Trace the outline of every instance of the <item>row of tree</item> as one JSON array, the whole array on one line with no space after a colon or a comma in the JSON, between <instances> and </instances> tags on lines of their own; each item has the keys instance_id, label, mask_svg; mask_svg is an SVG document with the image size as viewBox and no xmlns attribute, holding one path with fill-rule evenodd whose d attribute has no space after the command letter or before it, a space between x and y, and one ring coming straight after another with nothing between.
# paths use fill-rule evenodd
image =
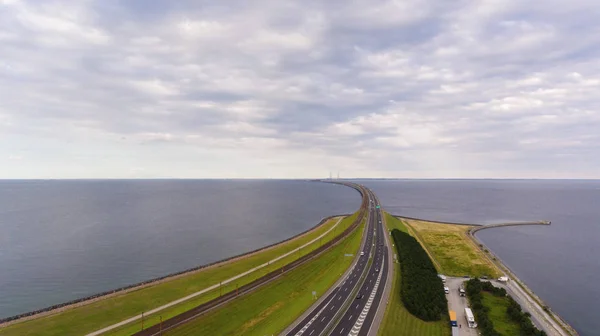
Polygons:
<instances>
[{"instance_id":1,"label":"row of tree","mask_svg":"<svg viewBox=\"0 0 600 336\"><path fill-rule=\"evenodd\" d=\"M483 304L483 297L482 292L484 291L498 297L506 297L509 301L509 305L506 312L509 318L519 324L520 328L520 336L546 336L546 333L535 328L532 324L529 313L523 313L520 306L513 298L509 296L504 288L500 288L493 286L489 281L484 281L474 278L466 282L466 291L480 331L482 336L501 336L494 328L494 324L489 318L489 313L490 309Z\"/></svg>"},{"instance_id":2,"label":"row of tree","mask_svg":"<svg viewBox=\"0 0 600 336\"><path fill-rule=\"evenodd\" d=\"M506 291L502 288L496 288L489 282L483 282L476 278L466 281L465 289L468 297L478 325L478 328L482 336L501 336L494 328L494 324L489 318L488 314L489 312L489 308L483 305L483 300L482 291L487 291L491 293L495 296L506 296Z\"/></svg>"},{"instance_id":3,"label":"row of tree","mask_svg":"<svg viewBox=\"0 0 600 336\"><path fill-rule=\"evenodd\" d=\"M507 308L507 314L511 320L519 324L521 333L521 335L528 336L530 335L535 336L546 336L545 332L538 329L534 326L531 320L531 316L528 312L523 312L521 307L512 297L508 296L509 304Z\"/></svg>"},{"instance_id":4,"label":"row of tree","mask_svg":"<svg viewBox=\"0 0 600 336\"><path fill-rule=\"evenodd\" d=\"M401 287L400 289L402 301L407 310L415 316L425 321L436 321L448 315L447 302L442 283L433 264L428 255L416 239L400 230L394 229L392 234L396 247L400 264L401 276Z\"/></svg>"}]
</instances>

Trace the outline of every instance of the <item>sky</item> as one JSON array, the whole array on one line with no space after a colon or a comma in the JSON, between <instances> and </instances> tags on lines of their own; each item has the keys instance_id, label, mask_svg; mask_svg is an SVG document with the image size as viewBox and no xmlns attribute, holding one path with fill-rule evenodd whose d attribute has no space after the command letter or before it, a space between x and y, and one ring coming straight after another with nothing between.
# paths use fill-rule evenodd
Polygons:
<instances>
[{"instance_id":1,"label":"sky","mask_svg":"<svg viewBox=\"0 0 600 336\"><path fill-rule=\"evenodd\" d=\"M339 174L344 177L427 178L600 178L600 4L595 0L498 1L428 0L382 1L376 0L280 1L115 1L34 1L0 0L0 178L315 178Z\"/></svg>"}]
</instances>

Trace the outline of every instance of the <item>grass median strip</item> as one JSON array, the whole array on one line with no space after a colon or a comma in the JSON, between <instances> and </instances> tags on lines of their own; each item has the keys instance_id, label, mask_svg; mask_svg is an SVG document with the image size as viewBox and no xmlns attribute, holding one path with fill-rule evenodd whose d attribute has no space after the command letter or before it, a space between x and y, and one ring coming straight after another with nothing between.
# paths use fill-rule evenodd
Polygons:
<instances>
[{"instance_id":1,"label":"grass median strip","mask_svg":"<svg viewBox=\"0 0 600 336\"><path fill-rule=\"evenodd\" d=\"M321 235L335 225L338 219L333 219L306 234L277 246L229 262L214 266L143 288L101 299L79 307L71 308L49 315L13 324L0 329L0 334L9 336L16 335L60 335L85 334L100 329L196 292L260 265L279 256L297 248ZM352 223L358 214L354 214L341 221L335 229L318 241L287 257L265 268L247 275L226 287L220 289L224 292L250 282L274 269L290 262L311 251L340 233ZM207 301L219 295L220 290L216 289L160 313L164 319L189 309L190 304L194 306ZM134 321L131 325L106 333L112 335L129 335L133 331L139 330ZM144 322L146 326L159 322L159 314L152 315Z\"/></svg>"},{"instance_id":2,"label":"grass median strip","mask_svg":"<svg viewBox=\"0 0 600 336\"><path fill-rule=\"evenodd\" d=\"M284 329L315 302L311 292L316 291L318 296L326 292L352 263L353 258L344 254L356 254L359 248L364 226L364 222L359 228L337 245L305 264L285 274L281 277L254 292L233 301L219 309L208 313L176 329L169 331L164 335L270 335L279 333Z\"/></svg>"},{"instance_id":3,"label":"grass median strip","mask_svg":"<svg viewBox=\"0 0 600 336\"><path fill-rule=\"evenodd\" d=\"M400 266L396 263L393 270L394 272L393 285L383 321L378 333L379 336L412 336L416 335L429 336L448 336L450 332L447 321L426 322L412 315L407 311L402 302L400 293L401 281ZM388 229L387 235L389 230L396 229L408 233L408 229L402 221L386 213L386 225ZM395 252L395 246L391 250Z\"/></svg>"}]
</instances>

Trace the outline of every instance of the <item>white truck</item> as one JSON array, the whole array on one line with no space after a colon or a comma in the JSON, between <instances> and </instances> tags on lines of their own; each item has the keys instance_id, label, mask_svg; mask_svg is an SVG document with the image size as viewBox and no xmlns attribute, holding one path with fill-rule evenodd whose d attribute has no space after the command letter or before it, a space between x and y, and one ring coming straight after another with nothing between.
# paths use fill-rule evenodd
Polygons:
<instances>
[{"instance_id":1,"label":"white truck","mask_svg":"<svg viewBox=\"0 0 600 336\"><path fill-rule=\"evenodd\" d=\"M502 282L508 282L509 278L506 276L502 276L498 278L497 281Z\"/></svg>"},{"instance_id":2,"label":"white truck","mask_svg":"<svg viewBox=\"0 0 600 336\"><path fill-rule=\"evenodd\" d=\"M467 322L469 328L475 328L477 327L477 323L475 321L474 316L470 308L465 308L465 315Z\"/></svg>"}]
</instances>

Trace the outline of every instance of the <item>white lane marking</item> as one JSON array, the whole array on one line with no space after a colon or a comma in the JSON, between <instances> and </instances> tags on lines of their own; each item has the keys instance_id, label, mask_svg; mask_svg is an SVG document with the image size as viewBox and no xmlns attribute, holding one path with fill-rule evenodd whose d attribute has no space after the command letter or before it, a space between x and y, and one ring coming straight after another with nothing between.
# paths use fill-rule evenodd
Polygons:
<instances>
[{"instance_id":1,"label":"white lane marking","mask_svg":"<svg viewBox=\"0 0 600 336\"><path fill-rule=\"evenodd\" d=\"M317 313L299 332L295 334L295 336L299 336L303 334L310 326L320 315L333 300L333 297L332 299L328 301L326 305L318 312ZM314 329L313 329L310 334L311 334L311 336L314 331ZM322 323L325 318L324 316L323 319L321 321Z\"/></svg>"},{"instance_id":2,"label":"white lane marking","mask_svg":"<svg viewBox=\"0 0 600 336\"><path fill-rule=\"evenodd\" d=\"M359 319L355 322L354 326L351 330L348 335L350 336L354 336L358 335L359 332L362 327L364 320L366 317L371 307L373 301L376 295L380 282L383 273L379 271L379 275L376 281L372 291L366 304L362 311Z\"/></svg>"}]
</instances>

